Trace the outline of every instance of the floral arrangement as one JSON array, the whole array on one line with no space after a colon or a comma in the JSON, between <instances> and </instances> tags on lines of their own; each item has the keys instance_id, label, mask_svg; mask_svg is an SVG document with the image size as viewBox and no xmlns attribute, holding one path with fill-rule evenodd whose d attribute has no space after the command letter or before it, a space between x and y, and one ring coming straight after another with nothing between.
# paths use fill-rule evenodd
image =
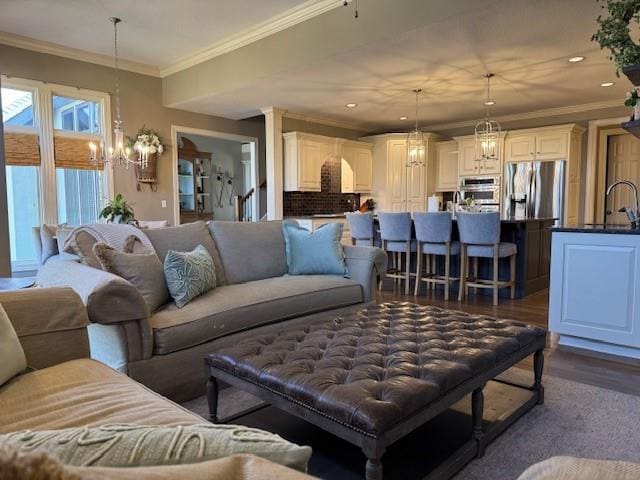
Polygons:
<instances>
[{"instance_id":1,"label":"floral arrangement","mask_svg":"<svg viewBox=\"0 0 640 480\"><path fill-rule=\"evenodd\" d=\"M615 62L618 68L616 75L624 67L640 63L640 46L630 37L630 28L629 24L632 20L636 22L640 22L640 2L637 0L597 0L603 4L602 8L608 10L609 15L604 19L601 14L596 20L599 26L598 31L592 36L592 40L599 43L601 49L608 49L610 53L609 58Z\"/></svg>"},{"instance_id":2,"label":"floral arrangement","mask_svg":"<svg viewBox=\"0 0 640 480\"><path fill-rule=\"evenodd\" d=\"M161 142L159 135L155 132L143 126L137 133L136 137L127 137L130 146L134 151L151 155L157 153L162 154L164 150L164 147Z\"/></svg>"},{"instance_id":3,"label":"floral arrangement","mask_svg":"<svg viewBox=\"0 0 640 480\"><path fill-rule=\"evenodd\" d=\"M635 107L639 103L640 95L640 87L635 87L634 89L626 93L626 99L624 103L625 106L631 107Z\"/></svg>"}]
</instances>

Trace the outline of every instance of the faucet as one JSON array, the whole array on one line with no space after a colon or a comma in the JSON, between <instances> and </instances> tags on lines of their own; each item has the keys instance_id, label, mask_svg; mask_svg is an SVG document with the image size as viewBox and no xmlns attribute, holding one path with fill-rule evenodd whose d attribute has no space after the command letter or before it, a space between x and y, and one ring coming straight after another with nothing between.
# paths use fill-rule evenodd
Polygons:
<instances>
[{"instance_id":1,"label":"faucet","mask_svg":"<svg viewBox=\"0 0 640 480\"><path fill-rule=\"evenodd\" d=\"M618 211L626 214L632 228L637 228L638 224L638 217L640 209L640 206L638 202L638 189L634 183L626 180L622 180L613 183L607 188L606 193L607 198L616 186L625 185L632 189L634 196L635 209L631 209L627 207L621 207Z\"/></svg>"}]
</instances>

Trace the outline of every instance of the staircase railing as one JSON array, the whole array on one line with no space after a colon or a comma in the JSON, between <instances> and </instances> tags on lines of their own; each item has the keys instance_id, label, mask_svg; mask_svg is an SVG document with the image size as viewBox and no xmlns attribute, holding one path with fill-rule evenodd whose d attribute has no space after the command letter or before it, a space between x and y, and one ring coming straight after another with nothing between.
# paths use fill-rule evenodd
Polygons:
<instances>
[{"instance_id":1,"label":"staircase railing","mask_svg":"<svg viewBox=\"0 0 640 480\"><path fill-rule=\"evenodd\" d=\"M250 222L253 221L253 205L252 198L255 192L255 188L251 188L248 192L243 195L237 195L235 198L234 211L235 209L235 221L246 221Z\"/></svg>"}]
</instances>

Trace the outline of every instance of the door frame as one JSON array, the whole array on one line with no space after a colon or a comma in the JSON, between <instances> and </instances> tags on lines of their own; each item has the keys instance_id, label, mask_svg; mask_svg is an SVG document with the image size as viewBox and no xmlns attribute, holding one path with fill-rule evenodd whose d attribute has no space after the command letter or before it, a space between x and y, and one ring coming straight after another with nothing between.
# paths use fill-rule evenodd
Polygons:
<instances>
[{"instance_id":1,"label":"door frame","mask_svg":"<svg viewBox=\"0 0 640 480\"><path fill-rule=\"evenodd\" d=\"M591 223L598 222L604 218L605 205L604 199L605 191L608 137L614 135L626 134L627 132L620 127L621 123L628 121L627 117L614 118L589 121L588 128L587 160L586 171L586 184L584 218L584 223Z\"/></svg>"},{"instance_id":2,"label":"door frame","mask_svg":"<svg viewBox=\"0 0 640 480\"><path fill-rule=\"evenodd\" d=\"M177 125L171 125L171 133L172 143L171 147L172 153L172 186L173 196L172 200L173 206L173 221L174 225L180 225L180 216L179 201L177 193L179 188L178 183L179 182L177 170L178 160L178 134L189 134L241 142L253 143L254 147L252 150L252 159L254 166L254 171L253 180L255 187L255 191L253 197L254 221L259 220L259 175L258 160L259 142L258 138L249 136L196 128Z\"/></svg>"}]
</instances>

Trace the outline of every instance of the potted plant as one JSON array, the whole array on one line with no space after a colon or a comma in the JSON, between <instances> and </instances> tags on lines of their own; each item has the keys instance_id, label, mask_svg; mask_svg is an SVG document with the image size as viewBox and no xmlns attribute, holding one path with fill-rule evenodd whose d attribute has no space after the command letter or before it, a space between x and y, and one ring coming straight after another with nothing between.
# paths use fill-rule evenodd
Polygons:
<instances>
[{"instance_id":1,"label":"potted plant","mask_svg":"<svg viewBox=\"0 0 640 480\"><path fill-rule=\"evenodd\" d=\"M100 211L99 217L104 219L109 223L122 223L126 224L134 220L135 215L134 211L128 203L123 198L122 194L118 193L112 200L109 200L107 204L101 212Z\"/></svg>"},{"instance_id":2,"label":"potted plant","mask_svg":"<svg viewBox=\"0 0 640 480\"><path fill-rule=\"evenodd\" d=\"M598 42L600 49L609 49L609 58L615 62L617 66L616 74L619 75L619 69L640 63L640 46L630 36L630 21L640 22L640 2L637 0L597 0L603 4L602 8L608 10L608 15L605 19L601 14L596 20L599 26L598 31L592 36L592 40Z\"/></svg>"},{"instance_id":3,"label":"potted plant","mask_svg":"<svg viewBox=\"0 0 640 480\"><path fill-rule=\"evenodd\" d=\"M635 87L634 89L626 93L626 98L625 103L624 101L625 106L632 107L633 109L631 116L630 121L640 120L640 98L639 87Z\"/></svg>"}]
</instances>

